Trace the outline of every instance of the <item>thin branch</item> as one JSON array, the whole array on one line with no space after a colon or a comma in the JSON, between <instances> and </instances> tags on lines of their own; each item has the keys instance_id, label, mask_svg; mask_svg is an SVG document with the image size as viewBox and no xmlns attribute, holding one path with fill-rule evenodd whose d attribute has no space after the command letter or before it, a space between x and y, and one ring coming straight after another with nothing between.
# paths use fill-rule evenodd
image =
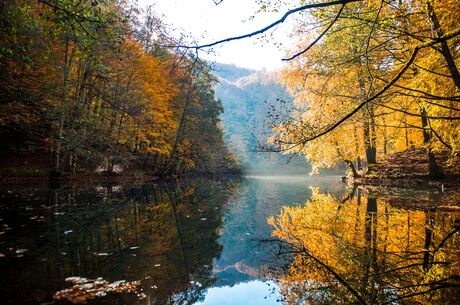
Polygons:
<instances>
[{"instance_id":1,"label":"thin branch","mask_svg":"<svg viewBox=\"0 0 460 305\"><path fill-rule=\"evenodd\" d=\"M345 8L345 4L343 4L337 14L335 18L333 19L325 30L311 43L303 50L287 58L283 58L282 61L288 61L292 60L305 53L313 47L329 30L336 22L341 14L344 8Z\"/></svg>"},{"instance_id":2,"label":"thin branch","mask_svg":"<svg viewBox=\"0 0 460 305\"><path fill-rule=\"evenodd\" d=\"M398 109L384 104L379 104L380 106L402 113L412 116L419 117L424 117L424 115L419 114L410 112L402 109ZM460 116L425 116L429 119L436 120L460 120Z\"/></svg>"},{"instance_id":3,"label":"thin branch","mask_svg":"<svg viewBox=\"0 0 460 305\"><path fill-rule=\"evenodd\" d=\"M393 304L397 301L401 301L399 300L410 298L419 295L423 295L428 293L434 291L441 289L452 288L452 286L447 285L439 285L432 288L426 290L413 293L405 295L400 296L383 303L382 304L382 305L389 304Z\"/></svg>"},{"instance_id":4,"label":"thin branch","mask_svg":"<svg viewBox=\"0 0 460 305\"><path fill-rule=\"evenodd\" d=\"M368 35L366 43L365 57L366 61L366 66L368 73L370 77L370 82L367 96L368 98L373 89L374 81L374 77L371 70L369 63L369 50L371 38L382 9L383 7L384 1L382 0L378 10L374 21L372 24L371 29Z\"/></svg>"},{"instance_id":5,"label":"thin branch","mask_svg":"<svg viewBox=\"0 0 460 305\"><path fill-rule=\"evenodd\" d=\"M73 12L64 8L49 1L43 0L36 0L39 2L45 5L55 9L64 13L75 18L78 21L84 20L97 23L101 23L104 21L96 19L95 19L88 17L86 17L76 12Z\"/></svg>"},{"instance_id":6,"label":"thin branch","mask_svg":"<svg viewBox=\"0 0 460 305\"><path fill-rule=\"evenodd\" d=\"M334 276L341 284L345 286L346 289L352 293L361 304L366 305L368 304L361 295L361 294L352 287L351 287L349 283L336 272L328 265L320 260L316 257L309 253L307 249L303 246L301 250L303 252L302 253L316 262L321 266L324 268Z\"/></svg>"},{"instance_id":7,"label":"thin branch","mask_svg":"<svg viewBox=\"0 0 460 305\"><path fill-rule=\"evenodd\" d=\"M450 150L452 151L453 149L451 145L450 145L442 139L442 138L432 127L430 123L430 129L439 141Z\"/></svg>"},{"instance_id":8,"label":"thin branch","mask_svg":"<svg viewBox=\"0 0 460 305\"><path fill-rule=\"evenodd\" d=\"M433 252L433 256L439 251L447 240L458 232L460 231L460 226L456 226L450 233L446 235L443 239L437 246L434 250Z\"/></svg>"},{"instance_id":9,"label":"thin branch","mask_svg":"<svg viewBox=\"0 0 460 305\"><path fill-rule=\"evenodd\" d=\"M427 96L418 95L400 91L397 91L393 93L398 95L411 97L419 99L422 99L421 102L425 103L442 108L451 110L456 111L460 111L460 108L456 108L429 101L430 100L448 101L455 102L460 102L460 98L455 96L453 97L449 97L435 96L431 95ZM395 85L395 87L400 87L397 85Z\"/></svg>"},{"instance_id":10,"label":"thin branch","mask_svg":"<svg viewBox=\"0 0 460 305\"><path fill-rule=\"evenodd\" d=\"M188 46L184 45L180 46L175 46L181 48L196 49L200 49L212 47L220 44L232 41L239 40L252 37L258 35L263 34L263 33L284 22L290 15L306 10L314 8L320 8L338 5L344 5L353 2L363 1L361 0L339 0L335 1L304 5L288 11L279 19L272 23L260 29L247 34L231 37L220 40L210 43L201 45L193 46Z\"/></svg>"},{"instance_id":11,"label":"thin branch","mask_svg":"<svg viewBox=\"0 0 460 305\"><path fill-rule=\"evenodd\" d=\"M418 89L412 88L397 84L393 85L398 88L404 89L410 91L416 92L424 95L422 96L413 96L416 97L421 97L425 99L442 100L447 100L451 101L460 102L460 96L453 96L449 97L445 96L440 96L434 95L428 92ZM386 80L380 77L375 76L377 79L383 82L387 82ZM401 92L398 93L402 94Z\"/></svg>"}]
</instances>

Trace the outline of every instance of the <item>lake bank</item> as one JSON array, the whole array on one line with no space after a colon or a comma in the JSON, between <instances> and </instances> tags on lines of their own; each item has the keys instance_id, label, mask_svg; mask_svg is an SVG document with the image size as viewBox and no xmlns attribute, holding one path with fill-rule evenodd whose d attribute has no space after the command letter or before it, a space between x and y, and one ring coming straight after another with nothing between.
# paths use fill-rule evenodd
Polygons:
<instances>
[{"instance_id":1,"label":"lake bank","mask_svg":"<svg viewBox=\"0 0 460 305\"><path fill-rule=\"evenodd\" d=\"M425 176L415 176L411 177L359 177L350 179L346 177L342 177L345 182L349 182L359 186L382 186L404 188L411 188L428 187L432 189L446 190L449 189L458 189L460 185L460 176L456 176L439 179L433 179L429 177Z\"/></svg>"},{"instance_id":2,"label":"lake bank","mask_svg":"<svg viewBox=\"0 0 460 305\"><path fill-rule=\"evenodd\" d=\"M102 174L82 175L61 175L58 179L54 178L50 175L24 176L0 176L0 185L15 185L26 184L39 185L54 184L61 185L71 184L80 185L90 183L122 183L132 182L145 183L163 181L171 181L179 179L184 179L202 177L216 178L235 177L241 177L242 173L232 171L234 172L218 173L189 173L182 175L171 175L165 176L141 174L116 174L106 175Z\"/></svg>"}]
</instances>

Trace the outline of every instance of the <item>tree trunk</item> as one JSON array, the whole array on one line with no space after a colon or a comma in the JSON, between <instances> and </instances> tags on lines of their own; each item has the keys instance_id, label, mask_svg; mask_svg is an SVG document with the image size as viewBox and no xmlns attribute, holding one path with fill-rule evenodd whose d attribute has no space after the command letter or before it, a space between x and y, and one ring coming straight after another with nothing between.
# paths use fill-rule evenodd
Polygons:
<instances>
[{"instance_id":1,"label":"tree trunk","mask_svg":"<svg viewBox=\"0 0 460 305\"><path fill-rule=\"evenodd\" d=\"M188 110L190 101L192 97L192 86L193 80L190 81L184 101L183 109L180 118L175 140L173 144L171 152L164 171L162 174L167 175L172 174L176 169L173 168L177 166L177 154L179 146L183 139L184 135L184 130L186 118L188 115Z\"/></svg>"},{"instance_id":2,"label":"tree trunk","mask_svg":"<svg viewBox=\"0 0 460 305\"><path fill-rule=\"evenodd\" d=\"M67 104L68 88L68 81L72 63L75 52L75 44L72 48L70 56L68 55L69 49L69 39L67 36L66 40L65 55L63 69L63 83L61 100L59 112L59 126L57 136L55 140L55 156L54 171L59 173L61 165L61 159L62 141L64 132L65 116L65 108Z\"/></svg>"},{"instance_id":3,"label":"tree trunk","mask_svg":"<svg viewBox=\"0 0 460 305\"><path fill-rule=\"evenodd\" d=\"M424 250L425 250L423 258L423 268L425 271L429 270L429 266L433 258L431 254L430 248L432 244L433 235L432 228L434 221L432 214L430 210L429 210L425 212L425 239Z\"/></svg>"},{"instance_id":4,"label":"tree trunk","mask_svg":"<svg viewBox=\"0 0 460 305\"><path fill-rule=\"evenodd\" d=\"M457 88L460 92L460 73L457 67L453 56L449 48L447 41L440 42L441 46L440 52L443 56L446 62L448 69ZM435 12L433 7L431 6L430 1L427 1L428 14L431 20L433 28L436 38L442 37L444 35L444 31L442 29L438 18Z\"/></svg>"},{"instance_id":5,"label":"tree trunk","mask_svg":"<svg viewBox=\"0 0 460 305\"><path fill-rule=\"evenodd\" d=\"M384 124L383 131L383 153L385 157L387 156L388 152L388 142L389 142L387 133L386 122L384 118L382 118L383 126Z\"/></svg>"},{"instance_id":6,"label":"tree trunk","mask_svg":"<svg viewBox=\"0 0 460 305\"><path fill-rule=\"evenodd\" d=\"M352 161L348 160L344 160L344 161L347 165L347 177L351 177L356 178L359 176L356 170Z\"/></svg>"},{"instance_id":7,"label":"tree trunk","mask_svg":"<svg viewBox=\"0 0 460 305\"><path fill-rule=\"evenodd\" d=\"M429 177L436 179L440 179L444 177L444 175L442 171L438 165L435 157L431 150L431 148L427 147L427 152L428 156L429 167L428 169L429 173ZM421 107L420 110L421 115L421 120L423 131L423 135L424 145L428 146L431 139L431 133L429 129L428 122L427 114L425 108Z\"/></svg>"},{"instance_id":8,"label":"tree trunk","mask_svg":"<svg viewBox=\"0 0 460 305\"><path fill-rule=\"evenodd\" d=\"M409 135L408 130L409 132L407 125L407 118L405 115L404 119L405 127L405 142L406 150L409 149Z\"/></svg>"},{"instance_id":9,"label":"tree trunk","mask_svg":"<svg viewBox=\"0 0 460 305\"><path fill-rule=\"evenodd\" d=\"M356 170L358 170L358 171L362 169L362 161L360 156L358 156L356 160Z\"/></svg>"},{"instance_id":10,"label":"tree trunk","mask_svg":"<svg viewBox=\"0 0 460 305\"><path fill-rule=\"evenodd\" d=\"M373 132L375 132L375 126L371 129L372 121L371 124L367 118L364 124L364 137L365 149L366 157L368 165L372 165L377 163L376 158L375 135L374 137Z\"/></svg>"}]
</instances>

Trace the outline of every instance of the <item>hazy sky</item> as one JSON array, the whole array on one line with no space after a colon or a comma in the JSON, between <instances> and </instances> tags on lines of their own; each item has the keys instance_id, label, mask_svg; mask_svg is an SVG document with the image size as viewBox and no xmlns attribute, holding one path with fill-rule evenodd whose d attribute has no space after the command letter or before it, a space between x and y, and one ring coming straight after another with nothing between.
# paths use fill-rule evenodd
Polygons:
<instances>
[{"instance_id":1,"label":"hazy sky","mask_svg":"<svg viewBox=\"0 0 460 305\"><path fill-rule=\"evenodd\" d=\"M165 22L178 28L182 28L185 33L190 33L200 43L207 43L229 37L248 33L267 25L279 18L283 14L257 14L253 20L249 19L256 11L255 0L225 0L217 6L212 0L139 0L139 4L142 8L150 4L154 4L158 15L164 15ZM270 69L279 68L282 64L281 59L285 53L284 48L280 50L271 43L263 43L254 38L226 43L214 48L216 54L207 58L225 63L233 63L239 66L256 69L266 68ZM273 34L279 43L286 36L288 24L278 27ZM206 57L202 51L201 56Z\"/></svg>"}]
</instances>

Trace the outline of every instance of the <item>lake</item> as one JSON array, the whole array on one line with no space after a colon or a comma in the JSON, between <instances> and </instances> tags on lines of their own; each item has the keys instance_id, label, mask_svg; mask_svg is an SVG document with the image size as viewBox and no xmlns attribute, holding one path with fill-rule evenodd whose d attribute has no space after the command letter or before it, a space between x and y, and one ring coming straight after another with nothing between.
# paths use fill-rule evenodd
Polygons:
<instances>
[{"instance_id":1,"label":"lake","mask_svg":"<svg viewBox=\"0 0 460 305\"><path fill-rule=\"evenodd\" d=\"M459 233L460 219L458 190L417 189L355 188L341 183L339 177L266 177L251 176L239 179L196 179L174 183L156 183L125 185L66 186L57 189L35 186L2 186L0 193L0 304L46 304L59 303L120 304L330 304L455 304L460 300Z\"/></svg>"}]
</instances>

